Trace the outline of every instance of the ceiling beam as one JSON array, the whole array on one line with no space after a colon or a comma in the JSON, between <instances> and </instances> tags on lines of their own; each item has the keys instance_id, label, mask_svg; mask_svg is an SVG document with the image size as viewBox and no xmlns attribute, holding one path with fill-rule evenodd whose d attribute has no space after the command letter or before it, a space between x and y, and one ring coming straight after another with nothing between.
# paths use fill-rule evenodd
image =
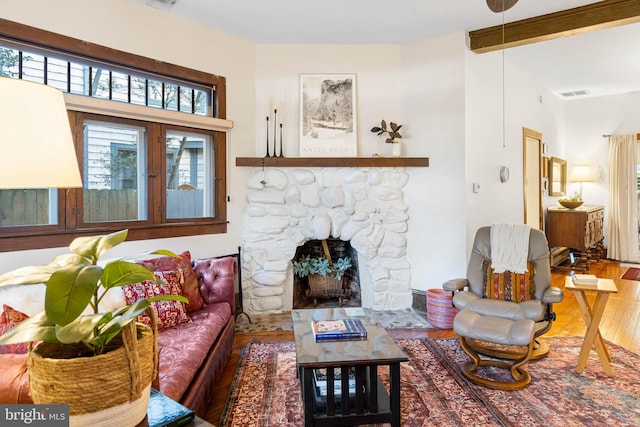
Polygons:
<instances>
[{"instance_id":1,"label":"ceiling beam","mask_svg":"<svg viewBox=\"0 0 640 427\"><path fill-rule=\"evenodd\" d=\"M578 34L586 32L640 22L640 0L605 0L596 3L513 22L491 27L469 31L470 50L476 53L484 53Z\"/></svg>"}]
</instances>

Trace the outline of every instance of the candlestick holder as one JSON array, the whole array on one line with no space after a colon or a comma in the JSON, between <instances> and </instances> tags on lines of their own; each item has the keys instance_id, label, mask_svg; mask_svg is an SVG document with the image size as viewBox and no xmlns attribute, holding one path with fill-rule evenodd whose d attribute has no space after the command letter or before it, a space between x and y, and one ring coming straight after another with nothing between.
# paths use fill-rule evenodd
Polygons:
<instances>
[{"instance_id":1,"label":"candlestick holder","mask_svg":"<svg viewBox=\"0 0 640 427\"><path fill-rule=\"evenodd\" d=\"M274 109L274 152L273 157L277 157L277 124L278 126L277 117L277 109L278 108Z\"/></svg>"},{"instance_id":2,"label":"candlestick holder","mask_svg":"<svg viewBox=\"0 0 640 427\"><path fill-rule=\"evenodd\" d=\"M280 152L278 157L284 158L283 151L283 142L282 138L283 124L281 123L279 124L280 130Z\"/></svg>"},{"instance_id":3,"label":"candlestick holder","mask_svg":"<svg viewBox=\"0 0 640 427\"><path fill-rule=\"evenodd\" d=\"M267 115L266 120L266 156L264 157L272 157L270 156L269 137L269 118ZM274 151L274 157L275 155L275 149Z\"/></svg>"}]
</instances>

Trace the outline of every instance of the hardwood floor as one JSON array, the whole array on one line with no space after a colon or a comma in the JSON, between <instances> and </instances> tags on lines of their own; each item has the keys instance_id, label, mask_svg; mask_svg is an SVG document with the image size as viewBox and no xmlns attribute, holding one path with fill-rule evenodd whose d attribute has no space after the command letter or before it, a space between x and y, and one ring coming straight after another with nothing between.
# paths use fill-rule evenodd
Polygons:
<instances>
[{"instance_id":1,"label":"hardwood floor","mask_svg":"<svg viewBox=\"0 0 640 427\"><path fill-rule=\"evenodd\" d=\"M614 279L619 292L610 296L600 327L601 332L604 338L640 355L640 282L620 279L625 270L619 263L605 260L592 264L589 273L602 278ZM236 334L233 351L227 363L222 377L216 386L216 394L206 418L209 422L218 425L243 347L254 337L264 341L293 341L293 333L289 331L281 332L263 332L251 334ZM564 289L565 273L552 273L552 285L563 289L565 297L562 303L553 306L558 318L546 336L583 336L586 328L572 291ZM455 336L452 330L434 329L405 330L390 330L390 334L395 338L450 337ZM593 299L593 292L589 292L590 303Z\"/></svg>"}]
</instances>

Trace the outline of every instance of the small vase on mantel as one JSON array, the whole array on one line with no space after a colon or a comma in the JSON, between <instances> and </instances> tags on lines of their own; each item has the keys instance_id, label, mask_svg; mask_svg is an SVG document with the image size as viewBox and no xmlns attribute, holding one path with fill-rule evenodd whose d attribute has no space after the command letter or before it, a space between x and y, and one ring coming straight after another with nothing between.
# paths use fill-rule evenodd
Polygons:
<instances>
[{"instance_id":1,"label":"small vase on mantel","mask_svg":"<svg viewBox=\"0 0 640 427\"><path fill-rule=\"evenodd\" d=\"M390 145L392 145L392 157L401 157L402 155L402 145L401 138L394 138L394 142Z\"/></svg>"}]
</instances>

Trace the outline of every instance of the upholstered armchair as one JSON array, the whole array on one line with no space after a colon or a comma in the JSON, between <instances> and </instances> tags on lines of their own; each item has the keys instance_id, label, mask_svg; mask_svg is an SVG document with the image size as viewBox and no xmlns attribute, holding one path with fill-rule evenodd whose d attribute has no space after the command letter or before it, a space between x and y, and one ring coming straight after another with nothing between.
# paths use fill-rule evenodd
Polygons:
<instances>
[{"instance_id":1,"label":"upholstered armchair","mask_svg":"<svg viewBox=\"0 0 640 427\"><path fill-rule=\"evenodd\" d=\"M467 277L448 281L443 284L443 288L453 293L453 305L460 310L468 310L481 316L488 316L512 320L529 319L534 320L534 338L532 359L539 358L546 356L549 350L548 345L537 339L549 330L555 318L555 314L552 309L552 304L561 302L564 296L562 290L551 286L551 275L548 243L545 235L542 231L531 228L529 236L529 246L527 258L529 269L535 284L535 290L531 292L531 299L520 302L492 299L486 297L486 282L488 268L491 264L491 226L484 226L477 231L467 269ZM472 344L479 353L504 358L514 358L511 351L493 347L489 348L474 340Z\"/></svg>"}]
</instances>

